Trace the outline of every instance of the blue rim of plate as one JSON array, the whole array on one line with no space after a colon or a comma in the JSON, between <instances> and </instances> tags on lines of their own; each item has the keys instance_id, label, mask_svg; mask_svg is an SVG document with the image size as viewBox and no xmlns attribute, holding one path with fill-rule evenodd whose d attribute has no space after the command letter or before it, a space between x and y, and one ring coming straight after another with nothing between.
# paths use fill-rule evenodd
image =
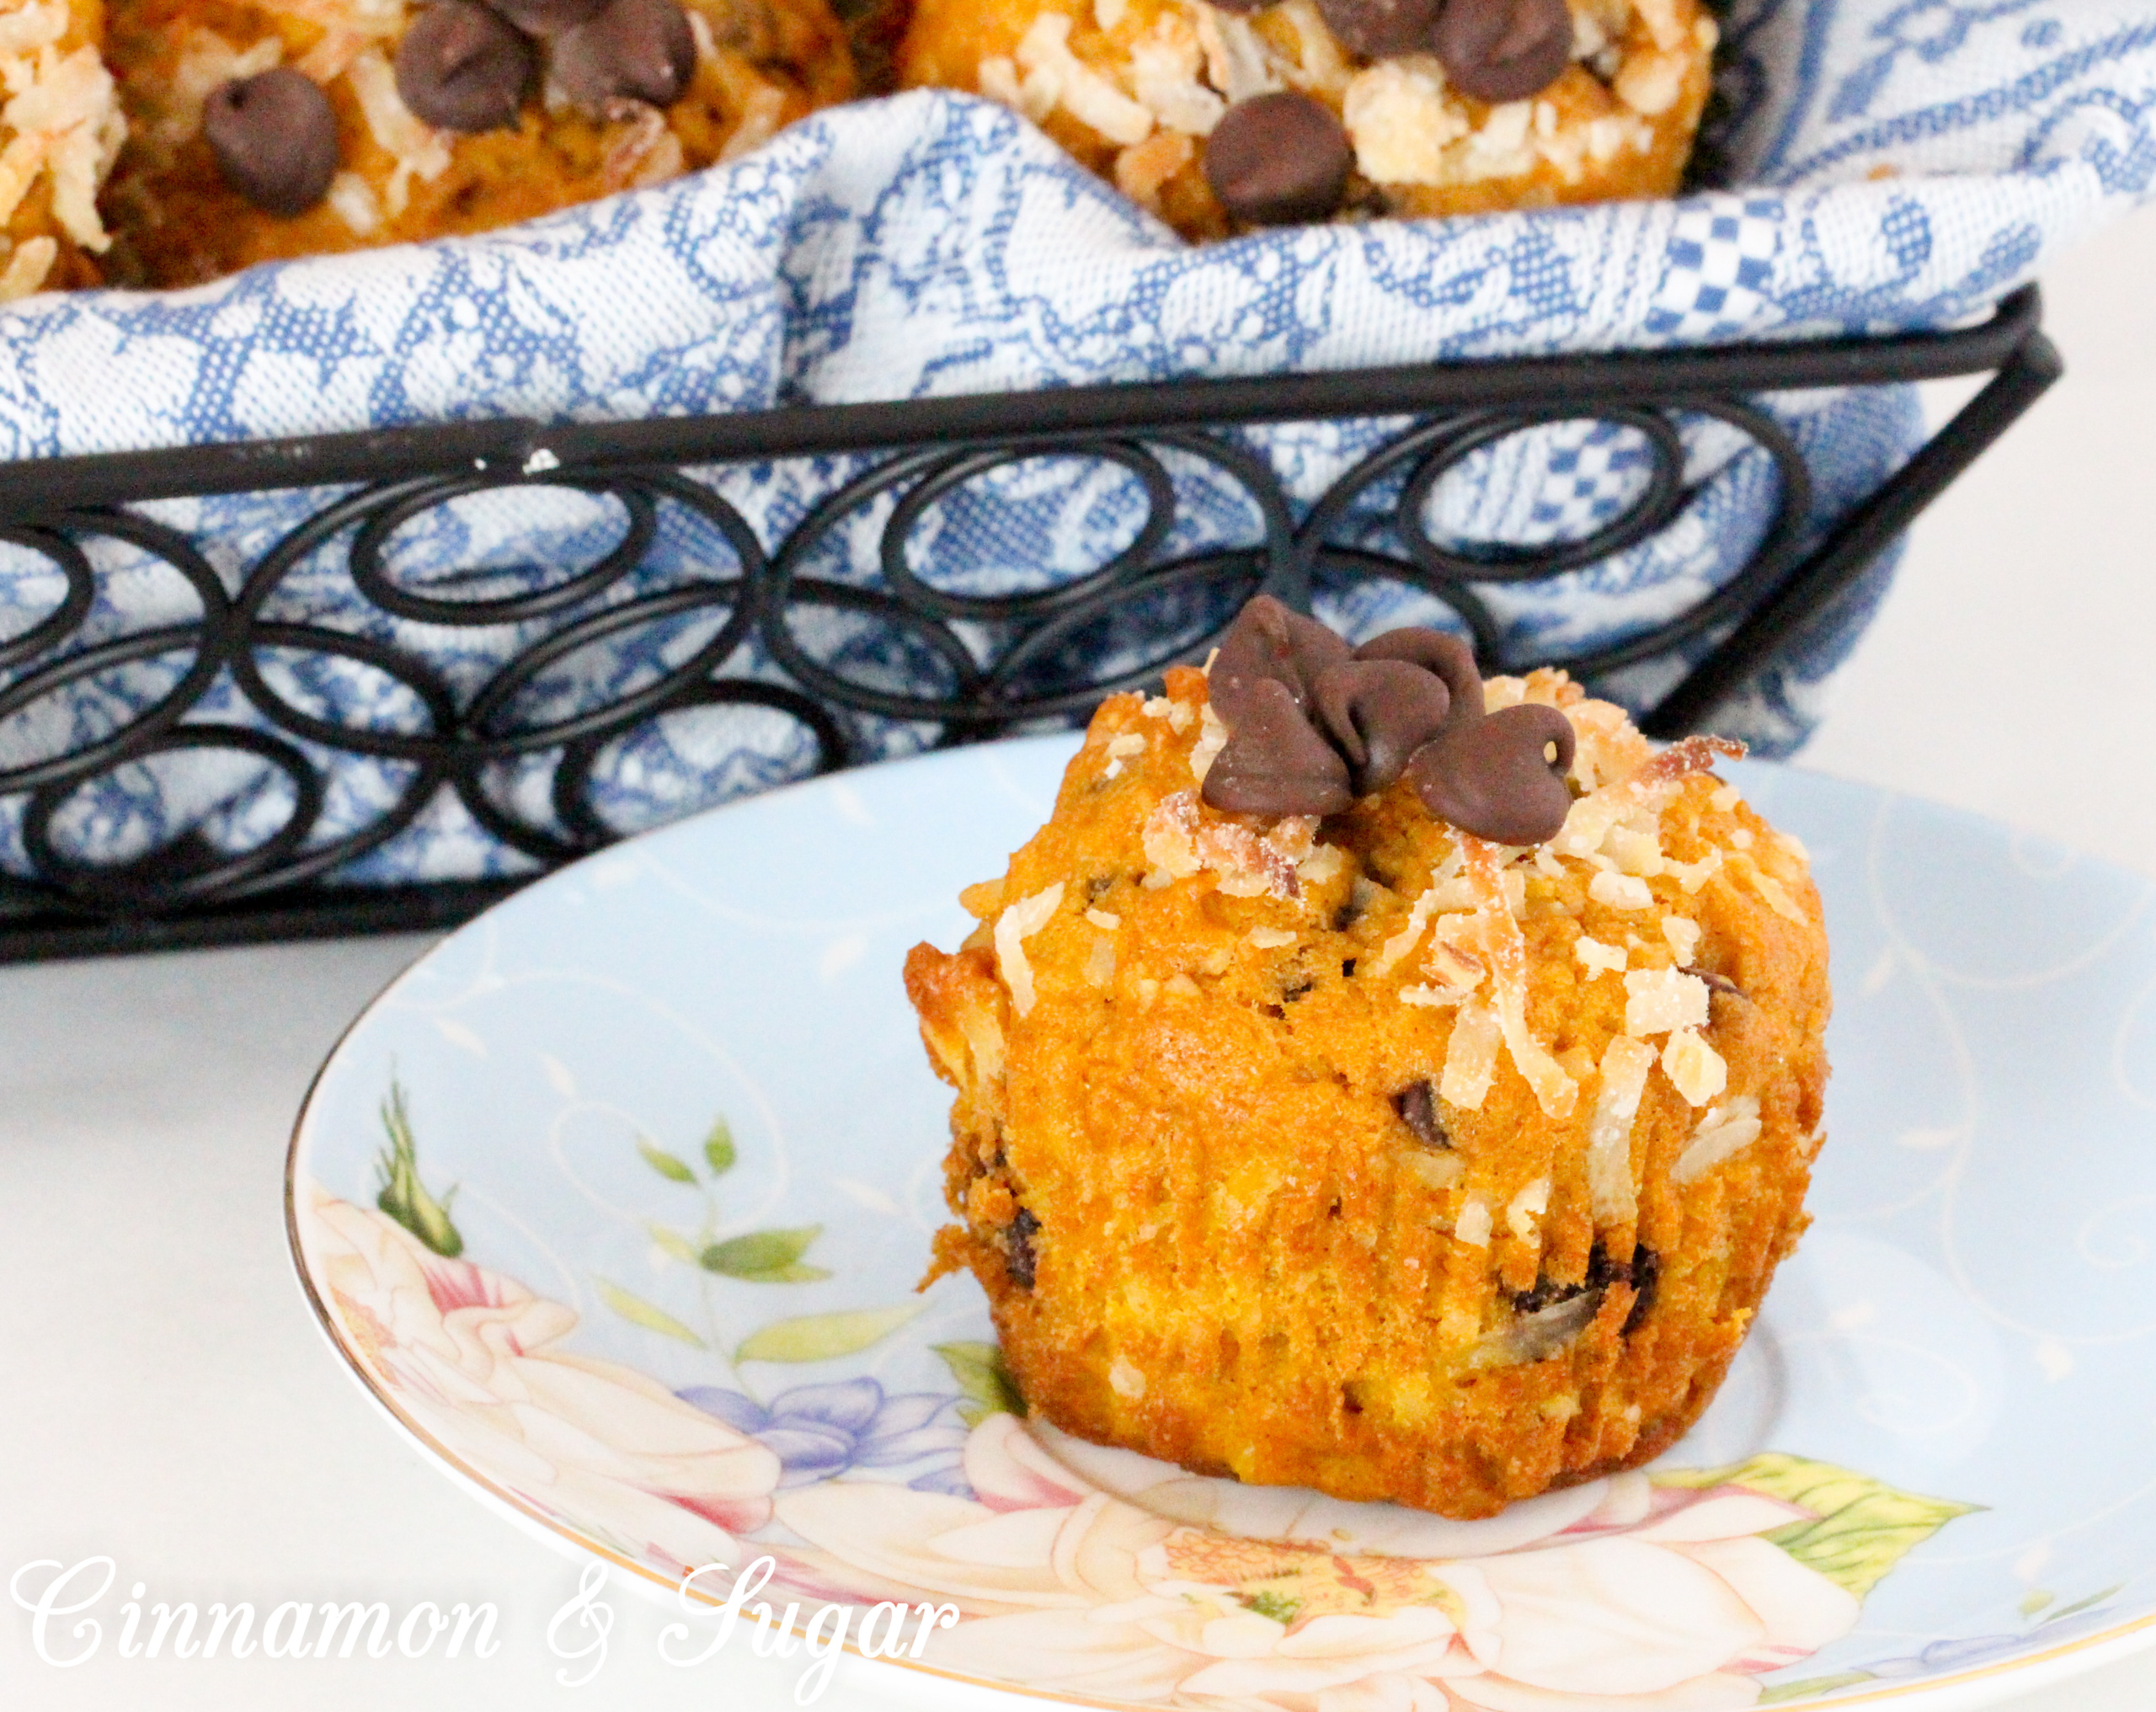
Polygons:
<instances>
[{"instance_id":1,"label":"blue rim of plate","mask_svg":"<svg viewBox=\"0 0 2156 1712\"><path fill-rule=\"evenodd\" d=\"M550 901L624 851L650 850L664 840L692 840L721 817L756 811L779 812L850 781L854 787L918 770L962 768L987 755L1028 761L1066 753L1071 739L1026 739L894 763L834 779L808 781L664 827L549 877L435 947L385 989L350 1025L316 1075L295 1125L286 1164L286 1226L296 1273L314 1320L361 1389L418 1445L512 1517L574 1555L599 1557L627 1571L653 1594L672 1594L675 1581L648 1563L611 1548L525 1497L462 1455L393 1397L359 1356L316 1284L300 1226L303 1154L321 1115L324 1086L353 1045L401 989L437 963L451 947L468 942L505 916L552 907ZM1930 1694L1940 1705L1976 1705L2001 1695L2033 1688L2156 1641L2156 1608L2102 1629L1901 1682L1879 1678L1782 1703L1788 1704L1854 1704L1920 1693ZM1861 787L1754 765L1737 769L1737 778L1754 800L1812 792L1869 799L1875 828L1898 808L1916 815L1931 828L2018 851L2031 841L1976 817ZM1134 1702L958 1672L923 1660L877 1660L994 1693L1075 1704L1128 1706ZM2143 914L2156 883L2090 863L2106 884L2138 893L2118 932L2068 966L2071 970L2101 957ZM990 872L1001 851L983 847L971 869L974 877ZM2074 867L2077 858L2046 849L2037 861ZM1838 992L1849 985L1838 961ZM1973 978L1999 984L1996 973Z\"/></svg>"}]
</instances>

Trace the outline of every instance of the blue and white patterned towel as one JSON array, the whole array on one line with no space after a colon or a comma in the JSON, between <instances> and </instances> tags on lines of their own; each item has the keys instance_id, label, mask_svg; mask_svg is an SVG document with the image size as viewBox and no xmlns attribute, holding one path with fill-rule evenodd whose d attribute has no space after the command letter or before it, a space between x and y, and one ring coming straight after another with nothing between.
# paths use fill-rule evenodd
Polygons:
<instances>
[{"instance_id":1,"label":"blue and white patterned towel","mask_svg":"<svg viewBox=\"0 0 2156 1712\"><path fill-rule=\"evenodd\" d=\"M1942 326L1979 313L2058 250L2144 199L2156 167L2156 0L1743 0L1724 23L1722 148L1737 189L1673 201L1292 230L1193 250L1071 163L1032 128L985 102L923 93L816 115L739 163L483 237L265 268L189 292L55 295L0 312L0 456L19 458L508 415L574 422L1065 385ZM1620 559L1498 605L1513 641L1567 650L1622 637L1688 605L1739 563L1774 499L1764 460L1702 426L1688 434L1689 474L1706 484L1681 526ZM1441 523L1473 536L1560 534L1617 510L1643 477L1639 449L1574 425L1478 461L1443 499ZM1076 572L1128 533L1132 499L1095 472L1037 472L1014 532L949 507L936 552L957 582L985 589L1039 570ZM290 806L280 783L234 794L180 756L84 790L54 822L54 838L81 855L127 855L208 810L212 842L243 844ZM1909 454L1922 431L1908 389L1784 397L1773 408L1814 460L1820 529ZM605 527L564 494L560 507L473 504L430 513L399 539L401 582L556 559ZM775 752L647 732L598 791L609 817L627 826L798 766L798 729ZM1887 573L1884 566L1801 654L1756 685L1723 721L1772 753L1798 743ZM86 743L168 681L152 662L0 722L0 768ZM213 563L232 582L319 494L168 502L158 514L211 541ZM519 865L450 804L365 859L355 877L452 877ZM192 616L178 579L99 541L107 581L91 636ZM1299 498L1315 494L1380 432L1321 425L1251 431ZM782 464L728 480L726 492L768 541L832 483L830 465ZM526 637L515 627L456 632L389 627L467 692ZM398 691L379 675L317 661L304 689L326 717L397 723ZM46 562L0 557L0 640L52 607L61 580ZM368 627L327 556L286 584L279 614ZM318 839L361 824L387 787L363 762L339 760ZM1407 616L1403 591L1369 586L1335 599L1329 616L1363 628ZM664 536L642 587L691 567L709 544ZM0 864L19 868L21 797L0 800ZM197 704L205 717L259 723L228 683ZM545 757L513 792L544 818ZM1196 544L1209 526L1203 502L1177 526ZM894 753L917 739L897 727L873 737Z\"/></svg>"}]
</instances>

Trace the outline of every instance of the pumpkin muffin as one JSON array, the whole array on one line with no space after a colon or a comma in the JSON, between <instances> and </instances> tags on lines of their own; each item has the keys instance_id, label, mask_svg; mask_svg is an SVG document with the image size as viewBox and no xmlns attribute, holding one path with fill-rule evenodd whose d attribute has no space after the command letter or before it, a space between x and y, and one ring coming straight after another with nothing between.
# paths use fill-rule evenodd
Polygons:
<instances>
[{"instance_id":1,"label":"pumpkin muffin","mask_svg":"<svg viewBox=\"0 0 2156 1712\"><path fill-rule=\"evenodd\" d=\"M273 8L239 0L113 0L109 56L121 85L132 136L109 187L114 223L125 233L114 272L133 284L170 287L202 282L261 261L486 231L739 156L809 111L854 96L852 62L841 28L823 0L440 0L408 8L403 0L298 0Z\"/></svg>"},{"instance_id":2,"label":"pumpkin muffin","mask_svg":"<svg viewBox=\"0 0 2156 1712\"><path fill-rule=\"evenodd\" d=\"M901 83L977 92L1021 111L1084 164L1192 239L1218 238L1257 225L1374 215L1441 216L1675 194L1709 91L1716 26L1695 0L1308 0L1215 5L1199 0L920 0L897 59Z\"/></svg>"},{"instance_id":3,"label":"pumpkin muffin","mask_svg":"<svg viewBox=\"0 0 2156 1712\"><path fill-rule=\"evenodd\" d=\"M905 971L933 1068L956 1089L946 1196L961 1222L938 1233L934 1271L969 1268L987 1292L1009 1368L1031 1408L1065 1431L1214 1474L1481 1517L1515 1500L1642 1464L1677 1440L1710 1400L1780 1261L1795 1244L1821 1123L1828 997L1826 937L1806 857L1708 770L1738 746L1695 737L1657 755L1623 715L1555 671L1481 682L1464 646L1431 632L1395 632L1356 650L1268 600L1247 609L1207 675L1177 668L1160 698L1116 696L1100 707L1044 828L963 902L980 924L955 953L917 946Z\"/></svg>"}]
</instances>

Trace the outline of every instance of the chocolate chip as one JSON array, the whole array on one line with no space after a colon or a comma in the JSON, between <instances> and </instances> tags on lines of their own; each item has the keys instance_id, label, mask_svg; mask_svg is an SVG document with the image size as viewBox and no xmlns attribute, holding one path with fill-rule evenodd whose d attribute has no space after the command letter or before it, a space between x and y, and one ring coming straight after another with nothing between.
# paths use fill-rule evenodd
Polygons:
<instances>
[{"instance_id":1,"label":"chocolate chip","mask_svg":"<svg viewBox=\"0 0 2156 1712\"><path fill-rule=\"evenodd\" d=\"M486 0L486 3L518 29L530 35L550 38L587 21L602 8L606 0Z\"/></svg>"},{"instance_id":2,"label":"chocolate chip","mask_svg":"<svg viewBox=\"0 0 2156 1712\"><path fill-rule=\"evenodd\" d=\"M556 39L551 64L553 78L578 105L595 112L617 99L630 99L665 108L680 99L695 72L697 50L686 15L676 0L611 0L595 18Z\"/></svg>"},{"instance_id":3,"label":"chocolate chip","mask_svg":"<svg viewBox=\"0 0 2156 1712\"><path fill-rule=\"evenodd\" d=\"M1434 674L1444 681L1452 700L1451 717L1462 720L1479 715L1484 709L1482 682L1470 643L1456 635L1428 628L1405 627L1385 632L1354 648L1353 658L1358 661L1402 660Z\"/></svg>"},{"instance_id":4,"label":"chocolate chip","mask_svg":"<svg viewBox=\"0 0 2156 1712\"><path fill-rule=\"evenodd\" d=\"M1038 1220L1029 1210L1021 1207L1004 1234L1006 1247L1006 1272L1013 1281L1026 1289L1033 1288L1036 1281L1037 1258L1033 1240L1040 1227Z\"/></svg>"},{"instance_id":5,"label":"chocolate chip","mask_svg":"<svg viewBox=\"0 0 2156 1712\"><path fill-rule=\"evenodd\" d=\"M1252 224L1268 225L1322 220L1337 210L1353 161L1352 148L1340 119L1324 103L1297 92L1278 91L1251 97L1231 106L1219 121L1203 147L1203 171L1215 195L1231 216Z\"/></svg>"},{"instance_id":6,"label":"chocolate chip","mask_svg":"<svg viewBox=\"0 0 2156 1712\"><path fill-rule=\"evenodd\" d=\"M1342 966L1342 979L1351 979L1355 975L1358 959L1350 958L1344 961Z\"/></svg>"},{"instance_id":7,"label":"chocolate chip","mask_svg":"<svg viewBox=\"0 0 2156 1712\"><path fill-rule=\"evenodd\" d=\"M1403 774L1413 753L1444 726L1452 702L1444 681L1418 666L1400 659L1352 660L1321 671L1312 686L1313 712L1348 764L1357 797L1385 790Z\"/></svg>"},{"instance_id":8,"label":"chocolate chip","mask_svg":"<svg viewBox=\"0 0 2156 1712\"><path fill-rule=\"evenodd\" d=\"M1423 1145L1433 1149L1449 1150L1453 1145L1438 1112L1433 1086L1427 1079L1412 1083L1393 1096L1392 1105L1403 1123Z\"/></svg>"},{"instance_id":9,"label":"chocolate chip","mask_svg":"<svg viewBox=\"0 0 2156 1712\"><path fill-rule=\"evenodd\" d=\"M1299 1001L1315 989L1315 979L1306 974L1299 973L1283 984L1279 993L1282 1004L1290 1004Z\"/></svg>"},{"instance_id":10,"label":"chocolate chip","mask_svg":"<svg viewBox=\"0 0 2156 1712\"><path fill-rule=\"evenodd\" d=\"M1737 984L1728 977L1694 966L1684 968L1682 973L1692 975L1704 982L1713 993L1744 1000L1748 997Z\"/></svg>"},{"instance_id":11,"label":"chocolate chip","mask_svg":"<svg viewBox=\"0 0 2156 1712\"><path fill-rule=\"evenodd\" d=\"M1636 1248L1629 1269L1629 1280L1637 1293L1620 1333L1628 1338L1640 1329L1654 1304L1657 1288L1660 1267L1657 1253L1642 1245Z\"/></svg>"},{"instance_id":12,"label":"chocolate chip","mask_svg":"<svg viewBox=\"0 0 2156 1712\"><path fill-rule=\"evenodd\" d=\"M1431 49L1434 41L1443 0L1318 0L1320 13L1333 35L1353 52L1373 60Z\"/></svg>"},{"instance_id":13,"label":"chocolate chip","mask_svg":"<svg viewBox=\"0 0 2156 1712\"><path fill-rule=\"evenodd\" d=\"M1246 696L1259 684L1269 680L1285 685L1297 709L1308 707L1310 685L1320 670L1352 658L1348 644L1322 625L1296 613L1273 597L1260 595L1247 602L1224 638L1209 675L1209 696L1216 714L1233 728Z\"/></svg>"},{"instance_id":14,"label":"chocolate chip","mask_svg":"<svg viewBox=\"0 0 2156 1712\"><path fill-rule=\"evenodd\" d=\"M1575 737L1570 723L1560 711L1544 703L1522 703L1483 717L1451 724L1416 753L1407 771L1428 810L1465 832L1496 843L1519 846L1538 844L1553 836L1564 824L1572 799L1564 781L1575 754ZM1556 753L1554 762L1545 757L1552 744Z\"/></svg>"},{"instance_id":15,"label":"chocolate chip","mask_svg":"<svg viewBox=\"0 0 2156 1712\"><path fill-rule=\"evenodd\" d=\"M289 219L306 212L323 200L336 172L339 161L335 115L328 98L314 82L296 70L280 67L243 79L227 80L211 93L203 109L203 131L227 184L251 203L273 215Z\"/></svg>"},{"instance_id":16,"label":"chocolate chip","mask_svg":"<svg viewBox=\"0 0 2156 1712\"><path fill-rule=\"evenodd\" d=\"M394 67L397 91L413 114L429 125L467 134L516 126L520 107L536 77L537 56L532 43L504 19L471 0L435 0L410 27L397 48Z\"/></svg>"},{"instance_id":17,"label":"chocolate chip","mask_svg":"<svg viewBox=\"0 0 2156 1712\"><path fill-rule=\"evenodd\" d=\"M1555 81L1572 61L1574 26L1567 0L1445 0L1434 31L1434 48L1452 84L1474 99L1493 104L1519 100L1540 93Z\"/></svg>"},{"instance_id":18,"label":"chocolate chip","mask_svg":"<svg viewBox=\"0 0 2156 1712\"><path fill-rule=\"evenodd\" d=\"M1274 816L1337 813L1353 803L1348 765L1305 717L1288 684L1270 677L1251 680L1239 692L1230 737L1207 772L1201 795L1207 804L1223 811Z\"/></svg>"}]
</instances>

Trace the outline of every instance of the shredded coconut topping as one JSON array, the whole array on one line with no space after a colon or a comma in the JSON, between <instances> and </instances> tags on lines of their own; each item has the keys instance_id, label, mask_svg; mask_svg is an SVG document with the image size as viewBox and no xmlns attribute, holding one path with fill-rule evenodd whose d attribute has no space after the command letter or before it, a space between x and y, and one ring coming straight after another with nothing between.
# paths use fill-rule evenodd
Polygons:
<instances>
[{"instance_id":1,"label":"shredded coconut topping","mask_svg":"<svg viewBox=\"0 0 2156 1712\"><path fill-rule=\"evenodd\" d=\"M1662 1067L1681 1096L1693 1107L1703 1106L1721 1094L1727 1084L1726 1063L1695 1029L1684 1027L1671 1032L1661 1058Z\"/></svg>"},{"instance_id":2,"label":"shredded coconut topping","mask_svg":"<svg viewBox=\"0 0 2156 1712\"><path fill-rule=\"evenodd\" d=\"M1528 989L1525 940L1505 894L1498 846L1472 837L1463 837L1467 875L1479 898L1484 953L1490 968L1493 1002L1506 1046L1546 1117L1563 1117L1572 1111L1578 1092L1577 1082L1529 1032L1525 1013Z\"/></svg>"},{"instance_id":3,"label":"shredded coconut topping","mask_svg":"<svg viewBox=\"0 0 2156 1712\"><path fill-rule=\"evenodd\" d=\"M1626 1036L1618 1036L1605 1047L1599 1069L1599 1085L1588 1131L1586 1160L1593 1214L1598 1225L1606 1227L1629 1223L1636 1214L1636 1192L1630 1170L1630 1139L1643 1091L1657 1056L1651 1046Z\"/></svg>"},{"instance_id":4,"label":"shredded coconut topping","mask_svg":"<svg viewBox=\"0 0 2156 1712\"><path fill-rule=\"evenodd\" d=\"M13 133L0 155L0 225L10 219L41 173L50 177L52 215L66 235L87 251L103 252L109 243L94 200L127 133L114 82L95 49L84 45L62 57L51 45L60 32L55 31L29 53L9 56L0 68L0 80L12 93L0 115L0 128ZM51 20L43 11L24 34L44 37ZM35 270L40 285L50 260ZM63 31L67 14L63 5L58 9Z\"/></svg>"},{"instance_id":5,"label":"shredded coconut topping","mask_svg":"<svg viewBox=\"0 0 2156 1712\"><path fill-rule=\"evenodd\" d=\"M392 219L408 206L410 183L414 177L430 183L449 168L452 158L447 139L413 115L398 93L390 62L378 48L371 47L354 58L346 75L374 139L396 158L396 165L382 193L382 205Z\"/></svg>"},{"instance_id":6,"label":"shredded coconut topping","mask_svg":"<svg viewBox=\"0 0 2156 1712\"><path fill-rule=\"evenodd\" d=\"M1454 1235L1460 1241L1472 1246L1486 1247L1492 1234L1492 1222L1489 1208L1480 1196L1470 1195L1465 1197L1455 1223Z\"/></svg>"},{"instance_id":7,"label":"shredded coconut topping","mask_svg":"<svg viewBox=\"0 0 2156 1712\"><path fill-rule=\"evenodd\" d=\"M1684 1185L1756 1140L1763 1130L1757 1096L1745 1095L1735 1097L1724 1105L1711 1107L1702 1116L1694 1132L1670 1171L1674 1183Z\"/></svg>"},{"instance_id":8,"label":"shredded coconut topping","mask_svg":"<svg viewBox=\"0 0 2156 1712\"><path fill-rule=\"evenodd\" d=\"M1129 146L1143 141L1155 127L1152 112L1076 57L1068 45L1073 22L1068 15L1048 12L1038 17L1014 51L1017 67L1026 73L1028 85L1036 76L1054 83L1056 96L1049 107L1059 106L1110 141Z\"/></svg>"},{"instance_id":9,"label":"shredded coconut topping","mask_svg":"<svg viewBox=\"0 0 2156 1712\"><path fill-rule=\"evenodd\" d=\"M1628 1035L1643 1037L1680 1028L1705 1027L1709 1021L1710 989L1702 979L1674 968L1633 970L1624 976L1627 1000L1624 1027Z\"/></svg>"},{"instance_id":10,"label":"shredded coconut topping","mask_svg":"<svg viewBox=\"0 0 2156 1712\"><path fill-rule=\"evenodd\" d=\"M1033 975L1022 941L1040 930L1057 913L1065 889L1064 883L1059 881L1044 890L1006 909L999 916L994 931L994 942L1000 970L1011 993L1015 1012L1022 1017L1028 1014L1037 1000Z\"/></svg>"}]
</instances>

